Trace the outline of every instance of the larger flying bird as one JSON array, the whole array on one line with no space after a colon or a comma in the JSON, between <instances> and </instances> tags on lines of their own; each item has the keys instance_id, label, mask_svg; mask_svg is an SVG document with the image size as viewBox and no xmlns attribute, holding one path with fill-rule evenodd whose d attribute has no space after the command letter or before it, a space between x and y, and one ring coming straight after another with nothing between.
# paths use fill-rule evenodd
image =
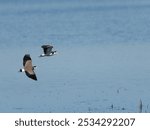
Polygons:
<instances>
[{"instance_id":1,"label":"larger flying bird","mask_svg":"<svg viewBox=\"0 0 150 130\"><path fill-rule=\"evenodd\" d=\"M23 58L23 69L20 69L19 72L25 72L26 75L30 78L34 80L37 80L36 73L35 75L34 68L37 66L32 66L32 60L29 54L25 54L25 56Z\"/></svg>"},{"instance_id":2,"label":"larger flying bird","mask_svg":"<svg viewBox=\"0 0 150 130\"><path fill-rule=\"evenodd\" d=\"M52 50L53 46L49 45L42 45L41 48L42 46L43 50L44 53L39 56L41 57L50 56L54 56L52 55L57 54L55 53L57 52Z\"/></svg>"}]
</instances>

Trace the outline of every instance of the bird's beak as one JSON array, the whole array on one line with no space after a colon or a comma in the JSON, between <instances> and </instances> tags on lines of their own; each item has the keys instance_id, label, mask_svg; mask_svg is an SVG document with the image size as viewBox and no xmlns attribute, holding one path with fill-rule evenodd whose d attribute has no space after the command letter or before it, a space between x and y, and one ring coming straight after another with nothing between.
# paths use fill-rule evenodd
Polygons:
<instances>
[{"instance_id":1,"label":"bird's beak","mask_svg":"<svg viewBox=\"0 0 150 130\"><path fill-rule=\"evenodd\" d=\"M18 71L18 72L22 72L20 68Z\"/></svg>"}]
</instances>

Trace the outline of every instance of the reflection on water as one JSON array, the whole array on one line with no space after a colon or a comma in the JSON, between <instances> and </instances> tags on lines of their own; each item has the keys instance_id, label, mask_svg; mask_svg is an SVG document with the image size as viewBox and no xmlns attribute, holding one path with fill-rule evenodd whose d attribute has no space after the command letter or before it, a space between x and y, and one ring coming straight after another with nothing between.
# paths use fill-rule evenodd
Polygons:
<instances>
[{"instance_id":1,"label":"reflection on water","mask_svg":"<svg viewBox=\"0 0 150 130\"><path fill-rule=\"evenodd\" d=\"M100 1L95 0L92 2L88 0L85 6L84 1L71 1L65 0L57 2L52 0L44 3L39 0L35 3L34 1L28 1L23 4L16 1L17 5L9 1L2 2L0 16L0 26L1 30L0 35L0 53L1 57L0 70L1 73L0 78L0 112L139 112L139 101L142 101L142 112L150 112L149 103L150 79L149 81L150 73L149 51L150 47L149 42L149 31L147 27L149 23L149 19L147 16L150 11L149 9L143 5L150 4L146 0L142 3L143 7L138 10L132 7L140 6L141 2L124 2L127 8L129 4L130 9L112 8L113 6L118 7L123 5L117 0L111 3ZM33 64L37 66L36 72L38 81L33 81L18 71L22 66L22 59L25 53L30 53L33 61ZM48 42L52 43L54 47L58 52L58 55L51 57L39 58L38 56L42 53L41 45ZM68 9L73 11L67 11ZM102 6L105 10L101 8Z\"/></svg>"}]
</instances>

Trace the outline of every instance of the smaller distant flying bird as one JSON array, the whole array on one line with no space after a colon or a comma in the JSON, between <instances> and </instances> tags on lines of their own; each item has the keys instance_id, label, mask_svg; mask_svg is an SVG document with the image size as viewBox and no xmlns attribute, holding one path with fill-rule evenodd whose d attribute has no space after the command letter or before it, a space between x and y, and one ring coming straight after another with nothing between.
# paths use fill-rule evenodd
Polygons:
<instances>
[{"instance_id":1,"label":"smaller distant flying bird","mask_svg":"<svg viewBox=\"0 0 150 130\"><path fill-rule=\"evenodd\" d=\"M29 54L25 54L25 56L23 58L23 66L24 68L19 70L19 72L25 72L26 75L30 78L34 80L37 80L36 73L35 75L34 68L37 66L32 66L32 60Z\"/></svg>"},{"instance_id":2,"label":"smaller distant flying bird","mask_svg":"<svg viewBox=\"0 0 150 130\"><path fill-rule=\"evenodd\" d=\"M39 56L39 57L52 56L58 53L55 52L57 51L54 51L52 50L53 46L49 45L42 45L41 48L43 48L44 53Z\"/></svg>"}]
</instances>

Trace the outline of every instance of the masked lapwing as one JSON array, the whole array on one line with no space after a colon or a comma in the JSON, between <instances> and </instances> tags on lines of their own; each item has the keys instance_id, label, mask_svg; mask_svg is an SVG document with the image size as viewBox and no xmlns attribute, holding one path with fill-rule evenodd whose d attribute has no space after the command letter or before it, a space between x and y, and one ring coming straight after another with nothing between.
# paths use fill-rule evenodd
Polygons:
<instances>
[{"instance_id":1,"label":"masked lapwing","mask_svg":"<svg viewBox=\"0 0 150 130\"><path fill-rule=\"evenodd\" d=\"M58 53L55 53L58 51L53 51L52 48L53 50L53 46L49 45L42 45L41 48L43 48L43 52L45 52L38 57L52 56Z\"/></svg>"},{"instance_id":2,"label":"masked lapwing","mask_svg":"<svg viewBox=\"0 0 150 130\"><path fill-rule=\"evenodd\" d=\"M37 80L36 73L35 75L34 68L37 66L32 66L32 60L29 54L25 54L25 56L23 58L23 69L20 69L19 72L25 72L26 75L30 78L34 80Z\"/></svg>"}]
</instances>

